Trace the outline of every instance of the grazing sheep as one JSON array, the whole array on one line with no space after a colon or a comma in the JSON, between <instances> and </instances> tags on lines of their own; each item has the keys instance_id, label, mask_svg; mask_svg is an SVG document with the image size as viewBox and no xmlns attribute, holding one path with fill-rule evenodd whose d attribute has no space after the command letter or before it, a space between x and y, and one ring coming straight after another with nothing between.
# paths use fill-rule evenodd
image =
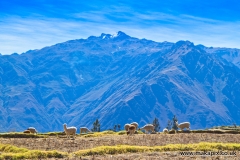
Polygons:
<instances>
[{"instance_id":1,"label":"grazing sheep","mask_svg":"<svg viewBox=\"0 0 240 160\"><path fill-rule=\"evenodd\" d=\"M143 127L139 129L144 130L145 130L146 135L149 131L153 132L152 133L156 131L154 131L155 127L155 126L151 124L147 124Z\"/></svg>"},{"instance_id":2,"label":"grazing sheep","mask_svg":"<svg viewBox=\"0 0 240 160\"><path fill-rule=\"evenodd\" d=\"M168 133L168 129L166 128L164 128L163 131L163 133Z\"/></svg>"},{"instance_id":3,"label":"grazing sheep","mask_svg":"<svg viewBox=\"0 0 240 160\"><path fill-rule=\"evenodd\" d=\"M138 123L136 122L132 122L131 125L134 125L136 127L136 131L138 128Z\"/></svg>"},{"instance_id":4,"label":"grazing sheep","mask_svg":"<svg viewBox=\"0 0 240 160\"><path fill-rule=\"evenodd\" d=\"M125 130L128 131L128 129L130 125L131 124L125 124L124 127Z\"/></svg>"},{"instance_id":5,"label":"grazing sheep","mask_svg":"<svg viewBox=\"0 0 240 160\"><path fill-rule=\"evenodd\" d=\"M75 127L67 127L67 125L65 122L63 125L65 133L66 133L68 139L70 136L70 135L74 135L73 136L74 139L76 134L77 128Z\"/></svg>"},{"instance_id":6,"label":"grazing sheep","mask_svg":"<svg viewBox=\"0 0 240 160\"><path fill-rule=\"evenodd\" d=\"M133 125L130 125L127 132L127 135L133 135L135 133L136 129L137 128Z\"/></svg>"},{"instance_id":7,"label":"grazing sheep","mask_svg":"<svg viewBox=\"0 0 240 160\"><path fill-rule=\"evenodd\" d=\"M22 132L25 133L30 134L32 132L30 130L26 130Z\"/></svg>"},{"instance_id":8,"label":"grazing sheep","mask_svg":"<svg viewBox=\"0 0 240 160\"><path fill-rule=\"evenodd\" d=\"M80 130L80 135L82 133L86 133L91 132L87 127L81 127Z\"/></svg>"},{"instance_id":9,"label":"grazing sheep","mask_svg":"<svg viewBox=\"0 0 240 160\"><path fill-rule=\"evenodd\" d=\"M178 127L179 128L181 129L179 130L183 130L185 128L189 130L190 130L190 123L189 122L185 122L178 124L178 122L176 122L176 124Z\"/></svg>"},{"instance_id":10,"label":"grazing sheep","mask_svg":"<svg viewBox=\"0 0 240 160\"><path fill-rule=\"evenodd\" d=\"M26 130L28 130L32 133L36 133L37 135L37 131L34 127L30 127Z\"/></svg>"}]
</instances>

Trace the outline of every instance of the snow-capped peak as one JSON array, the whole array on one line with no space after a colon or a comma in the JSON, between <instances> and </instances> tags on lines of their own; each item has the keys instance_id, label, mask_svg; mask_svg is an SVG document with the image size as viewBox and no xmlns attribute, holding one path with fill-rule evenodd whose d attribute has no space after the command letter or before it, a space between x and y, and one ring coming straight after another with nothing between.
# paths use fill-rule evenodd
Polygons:
<instances>
[{"instance_id":1,"label":"snow-capped peak","mask_svg":"<svg viewBox=\"0 0 240 160\"><path fill-rule=\"evenodd\" d=\"M121 31L120 31L116 32L116 33L111 35L111 38L124 37L130 37L128 35Z\"/></svg>"},{"instance_id":2,"label":"snow-capped peak","mask_svg":"<svg viewBox=\"0 0 240 160\"><path fill-rule=\"evenodd\" d=\"M109 34L102 33L100 37L100 38L104 39L108 39L112 36Z\"/></svg>"},{"instance_id":3,"label":"snow-capped peak","mask_svg":"<svg viewBox=\"0 0 240 160\"><path fill-rule=\"evenodd\" d=\"M117 32L113 34L112 33L111 38L114 38L118 36L118 33Z\"/></svg>"}]
</instances>

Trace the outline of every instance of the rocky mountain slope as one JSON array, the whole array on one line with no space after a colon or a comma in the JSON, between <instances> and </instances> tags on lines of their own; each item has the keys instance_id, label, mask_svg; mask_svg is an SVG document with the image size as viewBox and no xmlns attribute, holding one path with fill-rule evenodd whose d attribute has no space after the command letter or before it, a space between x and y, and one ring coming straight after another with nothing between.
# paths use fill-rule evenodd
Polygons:
<instances>
[{"instance_id":1,"label":"rocky mountain slope","mask_svg":"<svg viewBox=\"0 0 240 160\"><path fill-rule=\"evenodd\" d=\"M131 37L120 31L117 35L103 34L99 37L91 36L87 39L72 40L38 50L33 50L22 54L0 55L0 131L23 130L30 126L36 127L40 132L55 131L63 131L63 123L79 127L84 126L91 128L94 121L99 118L101 125L101 129L113 128L114 123L122 126L126 123L136 121L142 126L146 123L151 123L155 117L159 119L162 130L166 125L168 119L172 119L175 114L178 118L179 122L190 121L192 130L219 125L226 125L239 124L240 108L240 79L240 58L238 49L216 48L195 45L188 41L180 41L176 43L164 42L160 43L144 39L139 39Z\"/></svg>"}]
</instances>

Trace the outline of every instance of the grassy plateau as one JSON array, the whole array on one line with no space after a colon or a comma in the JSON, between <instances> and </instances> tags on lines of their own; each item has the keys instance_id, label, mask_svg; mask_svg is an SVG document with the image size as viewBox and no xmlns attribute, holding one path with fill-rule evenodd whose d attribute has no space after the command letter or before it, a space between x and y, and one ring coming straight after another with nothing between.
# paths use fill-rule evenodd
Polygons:
<instances>
[{"instance_id":1,"label":"grassy plateau","mask_svg":"<svg viewBox=\"0 0 240 160\"><path fill-rule=\"evenodd\" d=\"M0 133L0 159L87 159L142 159L206 159L216 158L221 159L240 159L240 135L238 130L223 129L219 128L213 128L215 129L203 130L198 130L187 132L181 132L169 134L160 133L154 134L145 134L140 132L131 136L126 135L126 131L121 131L117 132L109 131L98 132L86 134L78 134L75 139L68 139L63 132L54 132L34 134L26 134L14 132L8 133ZM236 155L219 155L209 156L199 155L183 156L178 153L184 151L189 151L193 152L200 151L204 152L216 151L214 152L223 151L229 152L232 151L236 152Z\"/></svg>"}]
</instances>

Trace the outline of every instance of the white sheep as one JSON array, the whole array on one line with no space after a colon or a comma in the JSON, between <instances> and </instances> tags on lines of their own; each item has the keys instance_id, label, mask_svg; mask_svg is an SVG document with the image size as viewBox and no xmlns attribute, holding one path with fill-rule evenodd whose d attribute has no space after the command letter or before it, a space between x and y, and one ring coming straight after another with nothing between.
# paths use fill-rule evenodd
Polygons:
<instances>
[{"instance_id":1,"label":"white sheep","mask_svg":"<svg viewBox=\"0 0 240 160\"><path fill-rule=\"evenodd\" d=\"M190 130L190 122L185 122L178 124L178 122L176 122L177 127L181 129L179 130L183 130L185 128L189 130Z\"/></svg>"},{"instance_id":2,"label":"white sheep","mask_svg":"<svg viewBox=\"0 0 240 160\"><path fill-rule=\"evenodd\" d=\"M26 130L28 130L32 133L37 133L37 131L34 127L30 127Z\"/></svg>"},{"instance_id":3,"label":"white sheep","mask_svg":"<svg viewBox=\"0 0 240 160\"><path fill-rule=\"evenodd\" d=\"M147 124L143 127L139 129L144 130L145 130L146 135L149 131L154 132L156 131L154 131L155 127L153 124Z\"/></svg>"},{"instance_id":4,"label":"white sheep","mask_svg":"<svg viewBox=\"0 0 240 160\"><path fill-rule=\"evenodd\" d=\"M77 129L76 127L67 127L67 125L65 122L63 125L65 133L66 133L68 139L70 136L71 135L73 135L73 139L75 137Z\"/></svg>"},{"instance_id":5,"label":"white sheep","mask_svg":"<svg viewBox=\"0 0 240 160\"><path fill-rule=\"evenodd\" d=\"M134 125L136 127L136 131L138 128L138 123L136 122L132 122L131 125Z\"/></svg>"},{"instance_id":6,"label":"white sheep","mask_svg":"<svg viewBox=\"0 0 240 160\"><path fill-rule=\"evenodd\" d=\"M128 131L128 129L130 125L131 124L125 124L124 127L125 130Z\"/></svg>"},{"instance_id":7,"label":"white sheep","mask_svg":"<svg viewBox=\"0 0 240 160\"><path fill-rule=\"evenodd\" d=\"M80 134L85 133L92 132L86 127L80 127Z\"/></svg>"},{"instance_id":8,"label":"white sheep","mask_svg":"<svg viewBox=\"0 0 240 160\"><path fill-rule=\"evenodd\" d=\"M137 128L133 125L130 125L127 132L127 136L129 133L129 135L133 135L135 133L136 129Z\"/></svg>"},{"instance_id":9,"label":"white sheep","mask_svg":"<svg viewBox=\"0 0 240 160\"><path fill-rule=\"evenodd\" d=\"M168 133L168 129L166 128L164 128L163 131L163 133Z\"/></svg>"}]
</instances>

